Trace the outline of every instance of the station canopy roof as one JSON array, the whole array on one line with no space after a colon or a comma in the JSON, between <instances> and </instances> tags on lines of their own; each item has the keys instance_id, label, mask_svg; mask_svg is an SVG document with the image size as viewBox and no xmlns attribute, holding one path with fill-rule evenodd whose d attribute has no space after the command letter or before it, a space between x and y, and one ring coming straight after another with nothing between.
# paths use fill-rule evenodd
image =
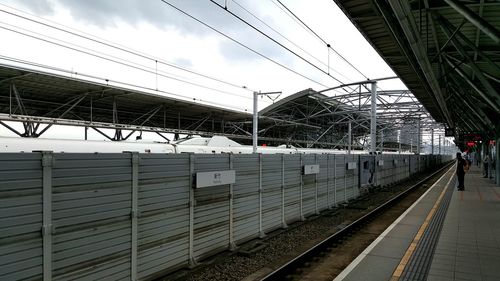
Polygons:
<instances>
[{"instance_id":1,"label":"station canopy roof","mask_svg":"<svg viewBox=\"0 0 500 281\"><path fill-rule=\"evenodd\" d=\"M381 0L334 0L352 22L436 120L455 130L455 137L463 140L462 136L474 131L489 136L498 135L500 126L500 2L491 0L471 1L447 0L423 0L403 1Z\"/></svg>"}]
</instances>

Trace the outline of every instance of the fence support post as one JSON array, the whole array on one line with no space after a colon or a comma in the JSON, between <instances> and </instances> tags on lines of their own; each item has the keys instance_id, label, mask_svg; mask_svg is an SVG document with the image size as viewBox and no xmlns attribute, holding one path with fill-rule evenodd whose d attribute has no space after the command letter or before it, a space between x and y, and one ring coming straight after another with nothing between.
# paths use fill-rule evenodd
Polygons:
<instances>
[{"instance_id":1,"label":"fence support post","mask_svg":"<svg viewBox=\"0 0 500 281\"><path fill-rule=\"evenodd\" d=\"M190 267L194 267L197 263L194 254L194 210L195 204L194 183L194 179L195 155L191 153L189 155L189 172L190 170L189 177L189 251L188 262Z\"/></svg>"},{"instance_id":2,"label":"fence support post","mask_svg":"<svg viewBox=\"0 0 500 281\"><path fill-rule=\"evenodd\" d=\"M52 236L53 232L52 217L52 169L54 164L54 160L53 153L48 151L42 151L43 187L42 195L43 199L43 222L42 226L43 248L43 280L48 281L52 280Z\"/></svg>"},{"instance_id":3,"label":"fence support post","mask_svg":"<svg viewBox=\"0 0 500 281\"><path fill-rule=\"evenodd\" d=\"M346 155L344 158L344 163L343 167L344 171L344 202L348 202L347 195L347 173L346 164L348 160Z\"/></svg>"},{"instance_id":4,"label":"fence support post","mask_svg":"<svg viewBox=\"0 0 500 281\"><path fill-rule=\"evenodd\" d=\"M282 228L287 228L285 213L285 160L284 155L283 153L281 159L282 164L281 175L281 212Z\"/></svg>"},{"instance_id":5,"label":"fence support post","mask_svg":"<svg viewBox=\"0 0 500 281\"><path fill-rule=\"evenodd\" d=\"M264 238L266 236L264 231L263 228L263 214L262 197L263 193L262 184L262 155L263 154L259 153L259 192L259 236L260 238Z\"/></svg>"},{"instance_id":6,"label":"fence support post","mask_svg":"<svg viewBox=\"0 0 500 281\"><path fill-rule=\"evenodd\" d=\"M131 262L131 280L137 280L137 274L138 264L137 260L138 238L138 187L139 165L139 155L136 151L131 154L132 174L132 183L131 190L132 194L131 209Z\"/></svg>"},{"instance_id":7,"label":"fence support post","mask_svg":"<svg viewBox=\"0 0 500 281\"><path fill-rule=\"evenodd\" d=\"M336 167L337 157L338 156L334 155L334 170L333 168L334 174L334 206L337 207L337 176Z\"/></svg>"},{"instance_id":8,"label":"fence support post","mask_svg":"<svg viewBox=\"0 0 500 281\"><path fill-rule=\"evenodd\" d=\"M318 184L317 177L318 179L318 174L315 174L315 214L317 215L319 214L318 203ZM319 164L318 163L318 158L317 160L318 155L316 153L315 155L315 165Z\"/></svg>"},{"instance_id":9,"label":"fence support post","mask_svg":"<svg viewBox=\"0 0 500 281\"><path fill-rule=\"evenodd\" d=\"M304 221L305 219L304 215L303 214L303 188L304 184L303 177L303 157L301 153L300 155L300 217L300 221Z\"/></svg>"},{"instance_id":10,"label":"fence support post","mask_svg":"<svg viewBox=\"0 0 500 281\"><path fill-rule=\"evenodd\" d=\"M234 241L234 216L233 203L234 197L233 188L233 184L229 184L229 249L232 251L236 250L236 245ZM234 156L235 155L231 154L229 156L229 169L233 171Z\"/></svg>"},{"instance_id":11,"label":"fence support post","mask_svg":"<svg viewBox=\"0 0 500 281\"><path fill-rule=\"evenodd\" d=\"M331 208L330 201L330 154L327 154L327 208L329 209Z\"/></svg>"}]
</instances>

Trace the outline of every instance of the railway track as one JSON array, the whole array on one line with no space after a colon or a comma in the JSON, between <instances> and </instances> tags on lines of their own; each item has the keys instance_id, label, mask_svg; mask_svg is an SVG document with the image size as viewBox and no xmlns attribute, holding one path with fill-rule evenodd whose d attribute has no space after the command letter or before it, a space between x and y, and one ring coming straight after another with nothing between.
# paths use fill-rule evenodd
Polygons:
<instances>
[{"instance_id":1,"label":"railway track","mask_svg":"<svg viewBox=\"0 0 500 281\"><path fill-rule=\"evenodd\" d=\"M341 247L344 241L359 231L390 208L405 198L415 190L450 167L454 163L453 162L444 166L435 172L427 176L404 191L396 195L381 205L351 223L342 229L318 243L290 261L265 276L261 281L280 280L299 280L305 271L311 271L312 264L319 264L321 260L338 247Z\"/></svg>"}]
</instances>

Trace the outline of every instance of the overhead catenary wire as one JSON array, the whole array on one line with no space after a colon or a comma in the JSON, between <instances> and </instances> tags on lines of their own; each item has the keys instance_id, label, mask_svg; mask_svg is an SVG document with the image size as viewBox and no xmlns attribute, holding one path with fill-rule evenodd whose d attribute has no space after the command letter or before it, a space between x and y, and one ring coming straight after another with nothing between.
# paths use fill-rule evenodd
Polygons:
<instances>
[{"instance_id":1,"label":"overhead catenary wire","mask_svg":"<svg viewBox=\"0 0 500 281\"><path fill-rule=\"evenodd\" d=\"M41 41L88 55L115 63L138 70L153 74L169 79L188 84L194 86L226 94L240 97L248 99L252 99L252 97L247 96L229 92L210 87L193 82L167 75L162 71L156 71L155 69L133 62L126 60L107 54L102 53L85 47L77 46L68 42L50 37L44 36L50 39L39 37L44 35L18 27L15 27L16 28L24 31L21 31L12 29L5 26L0 26L0 28L12 32ZM13 27L12 25L2 22L0 23L8 26ZM33 34L29 34L25 32L31 32ZM59 43L55 41L54 40L60 41ZM35 34L39 36L33 35Z\"/></svg>"},{"instance_id":2,"label":"overhead catenary wire","mask_svg":"<svg viewBox=\"0 0 500 281\"><path fill-rule=\"evenodd\" d=\"M258 21L274 32L282 38L303 52L318 62L325 66L330 70L349 81L352 82L349 78L345 76L341 73L330 67L330 65L325 63L320 59L315 56L300 46L296 43L292 41L280 32L275 28L274 28L261 19L237 1L235 0L231 0L232 2Z\"/></svg>"},{"instance_id":3,"label":"overhead catenary wire","mask_svg":"<svg viewBox=\"0 0 500 281\"><path fill-rule=\"evenodd\" d=\"M79 76L84 77L88 80L91 79L99 81L105 81L108 86L116 85L117 86L124 86L130 89L139 89L153 93L160 93L176 97L182 100L193 102L197 102L208 105L212 105L219 106L226 109L232 110L237 109L243 112L247 112L248 110L244 108L231 106L224 104L211 101L206 101L202 99L198 98L190 98L184 95L162 90L156 90L152 88L148 87L125 82L113 80L82 73L78 73ZM60 73L71 74L75 74L68 70L46 65L23 60L6 56L0 55L0 60L9 61L7 62L28 66Z\"/></svg>"},{"instance_id":4,"label":"overhead catenary wire","mask_svg":"<svg viewBox=\"0 0 500 281\"><path fill-rule=\"evenodd\" d=\"M197 18L177 7L165 0L159 0L174 9L187 16L208 28L222 36L239 45L244 48L261 57L266 59L279 66L291 72L308 80L324 87L329 87L324 84L304 75L293 69L255 50L226 34L212 26Z\"/></svg>"},{"instance_id":5,"label":"overhead catenary wire","mask_svg":"<svg viewBox=\"0 0 500 281\"><path fill-rule=\"evenodd\" d=\"M231 11L213 0L209 0L211 2L223 10L227 12L250 27L273 42L292 54L316 69L328 76L332 78L339 83L342 84L343 82L337 78L331 75L327 72L295 52L267 34L256 27L244 19L237 15Z\"/></svg>"},{"instance_id":6,"label":"overhead catenary wire","mask_svg":"<svg viewBox=\"0 0 500 281\"><path fill-rule=\"evenodd\" d=\"M249 91L254 92L250 87L243 86L204 74L182 67L178 66L174 64L151 56L143 53L105 40L96 36L88 34L84 32L78 31L82 34L69 30L67 30L71 28L42 18L44 21L52 22L53 24L57 24L67 28L67 29L61 28L44 22L21 15L2 9L0 9L0 13L1 12L26 20L69 34L75 36L112 48L149 60L175 68L204 78L224 84L241 89L244 89ZM19 12L23 12L22 11L0 3L0 6L8 7L8 8ZM31 17L41 18L36 16L28 13Z\"/></svg>"},{"instance_id":7,"label":"overhead catenary wire","mask_svg":"<svg viewBox=\"0 0 500 281\"><path fill-rule=\"evenodd\" d=\"M357 68L348 60L343 56L328 43L311 28L301 19L279 0L275 0L282 6L306 28L320 40L330 49L334 52L343 60L366 79L370 79L364 74Z\"/></svg>"}]
</instances>

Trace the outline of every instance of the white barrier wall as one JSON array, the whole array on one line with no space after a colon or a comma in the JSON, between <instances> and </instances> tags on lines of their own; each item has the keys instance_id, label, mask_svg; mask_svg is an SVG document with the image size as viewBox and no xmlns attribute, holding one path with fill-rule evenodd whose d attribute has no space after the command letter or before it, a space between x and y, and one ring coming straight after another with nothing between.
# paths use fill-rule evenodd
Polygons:
<instances>
[{"instance_id":1,"label":"white barrier wall","mask_svg":"<svg viewBox=\"0 0 500 281\"><path fill-rule=\"evenodd\" d=\"M2 153L0 157L0 280L36 279L53 280L137 280L151 279L180 268L195 264L201 259L295 222L359 196L360 174L360 155L285 155L281 154L269 155L250 154L242 155L146 154L124 153L119 154L25 153ZM379 184L386 185L402 180L412 174L434 166L445 159L438 156L378 155L377 159L384 161L384 165L376 168ZM235 182L230 184L195 188L196 173L235 170ZM319 171L303 174L304 165L319 165ZM348 162L356 162L355 169L348 169Z\"/></svg>"}]
</instances>

